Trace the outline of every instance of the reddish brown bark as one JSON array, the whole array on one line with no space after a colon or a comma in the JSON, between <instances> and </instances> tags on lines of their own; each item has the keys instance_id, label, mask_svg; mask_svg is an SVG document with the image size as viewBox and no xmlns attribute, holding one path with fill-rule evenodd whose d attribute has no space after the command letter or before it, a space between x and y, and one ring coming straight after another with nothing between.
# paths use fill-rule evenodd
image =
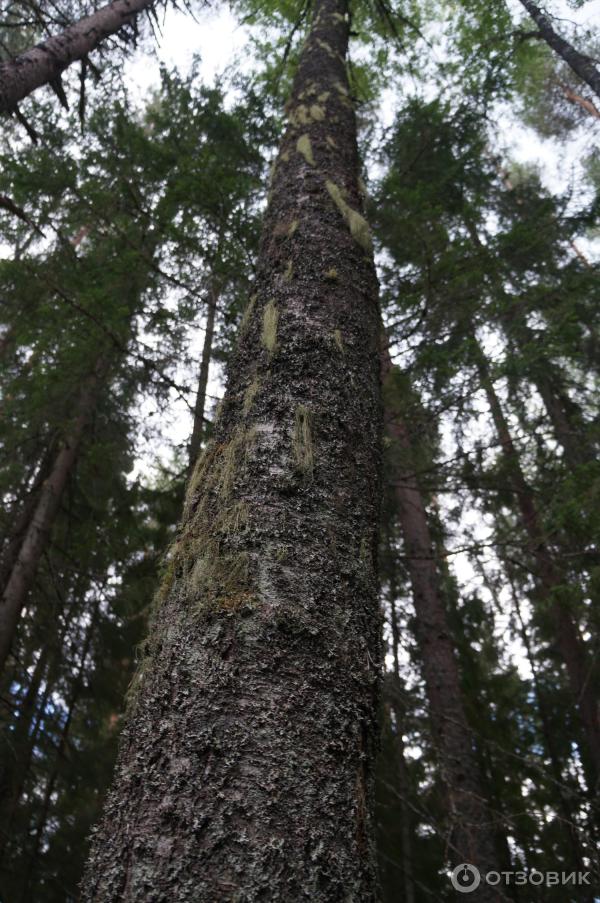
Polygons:
<instances>
[{"instance_id":1,"label":"reddish brown bark","mask_svg":"<svg viewBox=\"0 0 600 903\"><path fill-rule=\"evenodd\" d=\"M583 109L594 118L600 119L600 112L593 102L574 91L566 85L559 82L558 85L566 99L571 103L578 106Z\"/></svg>"},{"instance_id":2,"label":"reddish brown bark","mask_svg":"<svg viewBox=\"0 0 600 903\"><path fill-rule=\"evenodd\" d=\"M466 862L474 865L483 873L502 870L495 849L493 814L487 807L474 747L473 737L465 715L458 666L446 611L425 504L415 474L403 469L395 479L395 492L415 607L417 640L419 644L433 733L447 794L448 819L451 826L451 858L455 864ZM393 392L386 392L385 418L386 428L401 458L410 458L411 442L400 412L393 404ZM497 903L506 899L501 890L483 883L469 897L477 903ZM385 348L381 356L382 375L386 381L393 370L389 354Z\"/></svg>"}]
</instances>

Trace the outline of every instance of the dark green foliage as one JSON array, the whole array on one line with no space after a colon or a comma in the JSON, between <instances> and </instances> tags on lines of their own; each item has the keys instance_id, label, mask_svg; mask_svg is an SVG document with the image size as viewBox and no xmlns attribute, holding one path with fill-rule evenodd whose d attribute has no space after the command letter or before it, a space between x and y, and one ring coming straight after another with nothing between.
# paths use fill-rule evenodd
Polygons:
<instances>
[{"instance_id":1,"label":"dark green foliage","mask_svg":"<svg viewBox=\"0 0 600 903\"><path fill-rule=\"evenodd\" d=\"M511 161L495 131L500 113L553 141L595 132L589 92L540 40L528 19L514 16L505 4L356 3L351 24L358 47L347 73L371 166L369 216L379 257L383 312L393 358L400 366L388 383L386 402L401 408L411 437L411 450L388 446L380 571L387 649L377 796L379 876L385 903L453 899L447 878L449 822L447 795L424 688L407 561L394 495L396 469L416 474L428 513L441 589L459 663L464 704L496 829L497 859L508 869L592 869L600 819L583 735L558 649L551 602L558 600L581 626L593 660L598 662L600 559L598 267L595 261L600 163L590 139L568 191L552 192L536 167ZM103 381L17 633L8 674L0 680L0 840L0 901L74 901L89 843L111 775L132 675L148 651L144 639L157 586L168 586L178 562L169 556L185 490L188 438L171 413L193 408L206 301L213 289L218 297L211 377L231 358L253 282L260 224L268 190L267 162L284 124L283 109L310 18L310 6L299 2L243 3L236 8L253 30L257 69L250 79L229 75L212 87L201 85L198 60L186 75L162 69L159 86L141 107L132 102L118 72L132 39L103 54L101 84L94 86L88 69L85 117L61 111L48 91L22 105L39 141L30 143L22 123L5 122L0 147L0 226L5 254L0 264L0 583L5 579L9 553L68 432L84 381L102 359ZM4 10L3 58L87 11L78 4L18 4ZM538 510L542 540L561 574L551 593L544 592L513 486L520 471ZM315 425L300 404L289 444L299 486L313 485ZM499 443L482 380L481 355L507 421L517 460ZM576 900L561 888L527 888L527 902ZM276 359L278 319L267 299L264 347ZM382 91L389 88L398 109L389 130L378 121ZM338 291L343 262L327 260L322 268L332 296ZM598 38L564 24L564 32L593 56ZM332 334L331 355L347 355L342 323ZM211 437L214 408L210 385L203 438ZM348 205L337 184L329 193L344 216ZM288 567L295 550L281 546L274 560ZM66 75L68 96L77 96L79 72ZM251 410L261 389L251 382L245 398ZM248 511L232 510L233 524L243 524ZM597 664L588 678L599 689ZM299 273L281 268L290 284Z\"/></svg>"}]
</instances>

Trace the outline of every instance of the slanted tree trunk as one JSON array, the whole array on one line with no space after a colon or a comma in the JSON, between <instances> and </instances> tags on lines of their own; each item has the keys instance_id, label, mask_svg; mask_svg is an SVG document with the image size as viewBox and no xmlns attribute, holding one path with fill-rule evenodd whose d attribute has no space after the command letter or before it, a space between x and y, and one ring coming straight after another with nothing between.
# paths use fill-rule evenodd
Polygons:
<instances>
[{"instance_id":1,"label":"slanted tree trunk","mask_svg":"<svg viewBox=\"0 0 600 903\"><path fill-rule=\"evenodd\" d=\"M190 479L181 533L170 554L170 567L159 595L146 658L130 691L130 708L115 778L82 885L82 901L129 903L151 898L180 903L216 903L235 899L367 903L376 899L372 806L372 776L381 649L376 573L380 483L379 311L370 237L361 209L355 116L345 66L349 27L347 0L316 0L312 27L299 61L288 108L289 124L280 147L260 248L256 286L231 364L226 392L212 436Z\"/></svg>"},{"instance_id":2,"label":"slanted tree trunk","mask_svg":"<svg viewBox=\"0 0 600 903\"><path fill-rule=\"evenodd\" d=\"M212 282L209 291L206 316L204 340L199 372L198 385L195 403L193 426L189 450L189 471L191 475L199 454L204 434L204 427L207 389L214 334L216 311L219 295L216 284Z\"/></svg>"},{"instance_id":3,"label":"slanted tree trunk","mask_svg":"<svg viewBox=\"0 0 600 903\"><path fill-rule=\"evenodd\" d=\"M33 583L40 559L48 543L52 526L59 510L62 497L77 457L84 430L94 410L97 385L104 363L102 359L96 366L94 373L83 385L77 405L77 411L70 428L47 476L38 492L37 501L10 573L6 577L0 602L0 672L4 669L19 619L29 591Z\"/></svg>"},{"instance_id":4,"label":"slanted tree trunk","mask_svg":"<svg viewBox=\"0 0 600 903\"><path fill-rule=\"evenodd\" d=\"M600 97L600 72L590 57L578 51L555 31L550 21L533 0L519 0L539 28L539 32L544 41L563 59L576 75L588 84L598 97Z\"/></svg>"},{"instance_id":5,"label":"slanted tree trunk","mask_svg":"<svg viewBox=\"0 0 600 903\"><path fill-rule=\"evenodd\" d=\"M0 561L0 592L2 592L18 558L19 552L23 539L37 506L39 491L50 473L56 452L51 440L48 447L37 463L32 481L31 477L25 480L25 485L20 491L20 497L11 508L9 519L11 523L6 536L2 537Z\"/></svg>"},{"instance_id":6,"label":"slanted tree trunk","mask_svg":"<svg viewBox=\"0 0 600 903\"><path fill-rule=\"evenodd\" d=\"M62 72L75 61L83 59L105 39L119 31L123 26L131 22L139 12L152 7L154 0L114 0L112 2L53 36L13 59L0 64L0 114L13 112L20 101L39 87L59 80Z\"/></svg>"},{"instance_id":7,"label":"slanted tree trunk","mask_svg":"<svg viewBox=\"0 0 600 903\"><path fill-rule=\"evenodd\" d=\"M566 605L558 600L554 590L563 583L563 578L555 563L546 541L533 494L524 476L503 410L491 379L484 352L476 345L474 352L482 386L486 395L501 448L508 465L510 482L517 502L523 529L528 539L530 551L536 566L536 575L545 596L549 601L549 612L552 620L556 647L565 665L572 697L581 717L588 753L582 756L590 791L594 793L600 772L600 715L592 664L588 659L587 650L579 629Z\"/></svg>"},{"instance_id":8,"label":"slanted tree trunk","mask_svg":"<svg viewBox=\"0 0 600 903\"><path fill-rule=\"evenodd\" d=\"M474 748L473 736L466 718L455 651L441 589L438 569L424 501L415 474L403 469L395 475L395 493L403 536L416 616L415 629L420 650L433 734L447 795L448 822L451 827L450 856L455 865L465 861L475 866L483 873L501 870L494 839L494 818L487 806ZM386 385L385 424L401 458L410 459L412 445L391 389ZM477 903L499 902L507 900L500 888L483 883L469 895ZM382 372L386 383L392 373L391 359L386 348L381 355Z\"/></svg>"}]
</instances>

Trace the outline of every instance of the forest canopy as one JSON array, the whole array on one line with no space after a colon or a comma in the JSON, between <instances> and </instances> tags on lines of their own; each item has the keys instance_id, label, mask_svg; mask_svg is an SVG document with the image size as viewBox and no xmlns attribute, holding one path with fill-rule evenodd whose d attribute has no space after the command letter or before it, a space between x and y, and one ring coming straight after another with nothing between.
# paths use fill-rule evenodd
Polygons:
<instances>
[{"instance_id":1,"label":"forest canopy","mask_svg":"<svg viewBox=\"0 0 600 903\"><path fill-rule=\"evenodd\" d=\"M422 903L468 899L481 903L592 903L600 898L600 435L598 397L600 374L600 0L500 0L237 0L229 5L188 0L0 0L0 903L260 903Z\"/></svg>"}]
</instances>

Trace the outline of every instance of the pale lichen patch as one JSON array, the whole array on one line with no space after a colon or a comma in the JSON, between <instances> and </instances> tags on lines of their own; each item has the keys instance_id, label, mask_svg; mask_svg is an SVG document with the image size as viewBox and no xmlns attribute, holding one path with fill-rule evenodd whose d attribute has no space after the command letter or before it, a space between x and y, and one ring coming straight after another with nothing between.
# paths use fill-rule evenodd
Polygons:
<instances>
[{"instance_id":1,"label":"pale lichen patch","mask_svg":"<svg viewBox=\"0 0 600 903\"><path fill-rule=\"evenodd\" d=\"M373 249L372 240L368 224L362 215L348 205L344 199L341 191L337 185L327 179L326 186L327 190L347 224L354 239L367 253L371 253Z\"/></svg>"},{"instance_id":2,"label":"pale lichen patch","mask_svg":"<svg viewBox=\"0 0 600 903\"><path fill-rule=\"evenodd\" d=\"M314 166L315 164L315 160L313 155L312 146L308 134L304 133L298 138L296 147L298 152L303 156L309 165Z\"/></svg>"},{"instance_id":3,"label":"pale lichen patch","mask_svg":"<svg viewBox=\"0 0 600 903\"><path fill-rule=\"evenodd\" d=\"M257 295L255 294L251 296L243 314L239 329L239 333L241 337L247 330L257 301Z\"/></svg>"},{"instance_id":4,"label":"pale lichen patch","mask_svg":"<svg viewBox=\"0 0 600 903\"><path fill-rule=\"evenodd\" d=\"M215 484L219 494L226 497L230 495L240 464L247 456L256 435L256 430L252 427L247 429L240 425L235 431L230 441L223 446L221 454L221 460L219 465L216 469L216 475Z\"/></svg>"},{"instance_id":5,"label":"pale lichen patch","mask_svg":"<svg viewBox=\"0 0 600 903\"><path fill-rule=\"evenodd\" d=\"M255 376L247 388L244 394L242 409L244 416L248 414L253 405L260 388L260 380L258 376Z\"/></svg>"},{"instance_id":6,"label":"pale lichen patch","mask_svg":"<svg viewBox=\"0 0 600 903\"><path fill-rule=\"evenodd\" d=\"M263 314L263 325L261 337L261 341L264 347L273 355L277 347L277 333L279 314L276 304L271 299L265 307Z\"/></svg>"}]
</instances>

